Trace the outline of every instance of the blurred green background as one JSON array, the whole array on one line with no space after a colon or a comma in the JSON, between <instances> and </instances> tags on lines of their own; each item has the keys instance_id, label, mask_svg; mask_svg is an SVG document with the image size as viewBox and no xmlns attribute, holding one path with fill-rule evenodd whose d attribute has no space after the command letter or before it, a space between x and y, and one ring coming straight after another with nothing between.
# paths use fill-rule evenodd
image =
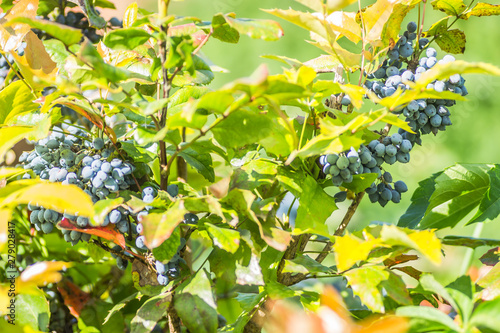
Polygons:
<instances>
[{"instance_id":1,"label":"blurred green background","mask_svg":"<svg viewBox=\"0 0 500 333\"><path fill-rule=\"evenodd\" d=\"M351 230L359 230L373 221L396 223L410 203L411 195L416 188L418 182L455 163L500 163L500 118L497 114L500 110L500 78L480 75L465 75L467 88L469 93L467 102L459 102L451 109L453 126L435 136L429 135L424 137L422 147L418 146L412 151L410 163L405 165L396 164L388 168L394 178L403 180L408 184L409 192L404 195L401 204L390 203L383 208L364 199L350 226ZM219 66L228 69L230 73L217 73L214 82L214 87L218 87L236 78L249 75L262 63L266 63L272 74L282 72L281 64L271 60L260 58L264 54L283 55L303 61L319 56L321 51L305 42L308 37L308 32L277 18L285 33L281 40L274 42L256 41L243 35L237 45L222 43L214 39L210 40L204 48L204 54ZM195 16L205 20L211 20L212 15L221 12L235 12L238 17L274 19L272 15L265 13L261 9L281 8L286 9L290 7L301 10L307 9L295 1L261 0L186 0L179 2L173 2L170 7L170 13L183 16ZM467 37L466 53L455 57L472 62L487 62L500 67L500 17L491 16L458 21L454 27L463 30ZM463 250L447 247L445 265L440 267L437 272L441 279L449 281L459 274L457 270L463 257ZM497 220L485 225L481 235L490 238L500 238L500 231ZM424 28L428 28L446 14L431 10L431 5L427 4L426 22ZM475 226L464 227L460 225L452 229L442 230L440 234L471 235ZM340 208L331 218L331 228L332 232L345 212L349 203L340 204ZM140 1L139 6L154 10L157 1ZM116 15L122 15L124 8L133 1L121 1ZM404 24L417 18L417 11L415 8L407 17ZM484 252L487 248L479 248L476 252L476 258ZM361 1L363 7L375 1ZM435 45L439 56L445 56ZM332 78L327 74L323 74L322 79ZM346 9L356 10L357 4ZM481 264L476 260L475 265Z\"/></svg>"}]
</instances>

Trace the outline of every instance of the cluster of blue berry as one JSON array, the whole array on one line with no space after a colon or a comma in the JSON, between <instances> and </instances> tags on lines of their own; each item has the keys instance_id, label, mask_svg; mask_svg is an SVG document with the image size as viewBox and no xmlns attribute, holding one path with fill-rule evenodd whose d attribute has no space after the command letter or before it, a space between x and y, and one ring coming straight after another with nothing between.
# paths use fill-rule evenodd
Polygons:
<instances>
[{"instance_id":1,"label":"cluster of blue berry","mask_svg":"<svg viewBox=\"0 0 500 333\"><path fill-rule=\"evenodd\" d=\"M381 164L408 163L410 159L410 152L415 144L421 144L421 135L443 131L451 124L449 108L455 104L455 100L437 99L417 99L394 112L403 115L414 133L408 132L402 129L391 136L385 136L379 140L374 140L366 147L362 145L357 151L353 148L345 153L321 156L319 161L325 174L332 176L332 181L335 186L340 186L344 183L349 183L353 181L353 176L365 173L378 173L379 184L374 183L366 190L372 202L379 202L383 207L390 201L397 203L401 201L401 193L408 191L405 183L401 181L394 182L394 188L390 185L392 178L388 172L382 173ZM367 76L364 86L380 98L391 96L399 89L403 91L409 89L412 82L416 82L422 74L429 70L437 64L453 62L455 58L450 55L446 55L439 61L437 57L437 51L433 48L428 46L429 40L425 38L417 38L417 25L414 21L407 24L407 30L399 38L395 46L387 52L387 58L379 69ZM437 80L427 85L427 89L439 92L448 91L464 96L469 93L464 85L465 81L458 73L445 80ZM335 194L335 199L338 203L347 199L347 192L342 191ZM341 101L341 105L348 106L352 103L349 96L344 95ZM420 54L426 55L419 59Z\"/></svg>"}]
</instances>

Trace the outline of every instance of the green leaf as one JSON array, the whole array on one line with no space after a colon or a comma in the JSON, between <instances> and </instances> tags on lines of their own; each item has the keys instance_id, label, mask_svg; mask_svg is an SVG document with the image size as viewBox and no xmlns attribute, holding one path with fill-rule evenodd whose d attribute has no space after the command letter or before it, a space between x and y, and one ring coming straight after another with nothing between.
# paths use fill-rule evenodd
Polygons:
<instances>
[{"instance_id":1,"label":"green leaf","mask_svg":"<svg viewBox=\"0 0 500 333\"><path fill-rule=\"evenodd\" d=\"M152 331L155 327L157 322L161 319L166 316L172 297L173 296L169 293L152 297L145 302L137 311L135 316L131 322L131 333L147 333Z\"/></svg>"},{"instance_id":2,"label":"green leaf","mask_svg":"<svg viewBox=\"0 0 500 333\"><path fill-rule=\"evenodd\" d=\"M187 284L183 284L174 299L174 306L179 316L185 325L191 332L212 333L217 331L217 314L215 302L212 295L211 284L209 279L204 271L200 271L190 279Z\"/></svg>"},{"instance_id":3,"label":"green leaf","mask_svg":"<svg viewBox=\"0 0 500 333\"><path fill-rule=\"evenodd\" d=\"M436 42L442 50L448 53L457 54L462 54L465 52L466 38L465 33L458 29L453 29L439 34L436 38Z\"/></svg>"},{"instance_id":4,"label":"green leaf","mask_svg":"<svg viewBox=\"0 0 500 333\"><path fill-rule=\"evenodd\" d=\"M475 215L467 224L468 225L474 223L494 220L500 213L500 166L495 165L495 167L488 171L489 180L490 180L488 189L480 203L479 208Z\"/></svg>"},{"instance_id":5,"label":"green leaf","mask_svg":"<svg viewBox=\"0 0 500 333\"><path fill-rule=\"evenodd\" d=\"M334 198L328 195L312 176L307 176L307 177L302 185L302 193L300 194L299 201L300 204L297 211L297 216L293 232L294 234L309 233L314 233L326 236L329 236L328 226L324 223L330 215L337 209Z\"/></svg>"},{"instance_id":6,"label":"green leaf","mask_svg":"<svg viewBox=\"0 0 500 333\"><path fill-rule=\"evenodd\" d=\"M429 199L435 191L435 179L442 173L440 172L434 174L430 177L420 182L419 181L419 186L415 191L411 199L412 203L407 210L404 215L401 216L397 225L401 227L415 228L424 216L430 203Z\"/></svg>"},{"instance_id":7,"label":"green leaf","mask_svg":"<svg viewBox=\"0 0 500 333\"><path fill-rule=\"evenodd\" d=\"M209 223L205 223L207 230L213 241L214 245L222 249L234 254L238 250L240 241L240 234L238 231L226 228L220 228L216 226Z\"/></svg>"},{"instance_id":8,"label":"green leaf","mask_svg":"<svg viewBox=\"0 0 500 333\"><path fill-rule=\"evenodd\" d=\"M68 46L79 43L83 37L82 30L74 28L61 24L47 20L39 19L33 19L26 17L17 17L12 20L8 24L23 23L27 24L33 28L41 30L46 32L46 33L59 40L65 45Z\"/></svg>"},{"instance_id":9,"label":"green leaf","mask_svg":"<svg viewBox=\"0 0 500 333\"><path fill-rule=\"evenodd\" d=\"M178 251L181 244L180 237L180 228L175 228L169 238L164 241L161 245L153 249L153 254L156 259L164 263L169 262L172 258Z\"/></svg>"},{"instance_id":10,"label":"green leaf","mask_svg":"<svg viewBox=\"0 0 500 333\"><path fill-rule=\"evenodd\" d=\"M262 185L270 185L274 182L278 169L278 164L271 160L260 158L251 160L240 168L234 170L229 187L230 189L237 188L252 190Z\"/></svg>"},{"instance_id":11,"label":"green leaf","mask_svg":"<svg viewBox=\"0 0 500 333\"><path fill-rule=\"evenodd\" d=\"M105 302L99 299L93 299L87 303L81 312L79 320L81 320L87 327L92 326L96 328L97 332L104 333L111 333L124 330L124 320L122 312L114 312L104 325L104 321L109 311L113 308L112 304Z\"/></svg>"},{"instance_id":12,"label":"green leaf","mask_svg":"<svg viewBox=\"0 0 500 333\"><path fill-rule=\"evenodd\" d=\"M474 305L473 296L474 292L473 288L473 284L469 276L461 276L445 288L456 303L458 308L456 309L464 322L468 322L471 315Z\"/></svg>"},{"instance_id":13,"label":"green leaf","mask_svg":"<svg viewBox=\"0 0 500 333\"><path fill-rule=\"evenodd\" d=\"M139 146L134 144L133 142L123 141L121 143L121 147L127 154L129 156L133 158L135 162L138 162L147 163L151 161L155 158L155 154Z\"/></svg>"},{"instance_id":14,"label":"green leaf","mask_svg":"<svg viewBox=\"0 0 500 333\"><path fill-rule=\"evenodd\" d=\"M228 24L223 14L218 14L213 16L212 21L213 32L212 36L215 38L228 43L238 43L240 37L239 32Z\"/></svg>"},{"instance_id":15,"label":"green leaf","mask_svg":"<svg viewBox=\"0 0 500 333\"><path fill-rule=\"evenodd\" d=\"M378 178L378 174L372 173L367 174L353 175L353 181L350 183L343 183L342 186L356 193L362 192L363 191L369 187L370 187L373 182Z\"/></svg>"},{"instance_id":16,"label":"green leaf","mask_svg":"<svg viewBox=\"0 0 500 333\"><path fill-rule=\"evenodd\" d=\"M215 173L212 164L212 156L208 153L201 153L192 148L189 148L182 151L179 155L181 157L191 166L197 170L202 176L210 182L215 182Z\"/></svg>"},{"instance_id":17,"label":"green leaf","mask_svg":"<svg viewBox=\"0 0 500 333\"><path fill-rule=\"evenodd\" d=\"M90 42L86 41L81 45L80 51L78 55L81 60L91 65L93 69L91 73L95 74L99 73L99 78L105 78L112 82L117 82L130 80L136 79L145 82L150 82L149 78L141 74L138 74L119 67L116 67L106 63L98 52Z\"/></svg>"},{"instance_id":18,"label":"green leaf","mask_svg":"<svg viewBox=\"0 0 500 333\"><path fill-rule=\"evenodd\" d=\"M404 306L396 309L396 315L399 316L412 318L416 318L431 322L440 324L441 328L445 328L453 330L455 332L460 332L461 328L447 315L441 311L437 309L432 307L418 306Z\"/></svg>"},{"instance_id":19,"label":"green leaf","mask_svg":"<svg viewBox=\"0 0 500 333\"><path fill-rule=\"evenodd\" d=\"M214 75L210 67L203 59L196 55L192 57L193 62L194 74L190 73L187 71L183 71L174 77L172 84L175 86L181 87L191 85L205 85L210 83L214 79Z\"/></svg>"},{"instance_id":20,"label":"green leaf","mask_svg":"<svg viewBox=\"0 0 500 333\"><path fill-rule=\"evenodd\" d=\"M476 16L478 17L485 16L500 15L500 5L496 5L485 3L479 2L476 6L462 15L461 18L466 19L470 18L472 16Z\"/></svg>"},{"instance_id":21,"label":"green leaf","mask_svg":"<svg viewBox=\"0 0 500 333\"><path fill-rule=\"evenodd\" d=\"M432 25L426 33L425 31L425 37L431 37L439 35L439 34L447 31L448 29L448 23L449 17L445 17L443 18Z\"/></svg>"},{"instance_id":22,"label":"green leaf","mask_svg":"<svg viewBox=\"0 0 500 333\"><path fill-rule=\"evenodd\" d=\"M428 228L438 228L453 227L475 208L481 201L489 186L489 178L487 172L491 169L491 165L477 164L458 164L444 170L436 179L436 189L429 200L430 202L424 217L419 224L419 228L423 229Z\"/></svg>"},{"instance_id":23,"label":"green leaf","mask_svg":"<svg viewBox=\"0 0 500 333\"><path fill-rule=\"evenodd\" d=\"M29 294L18 294L15 299L16 303L16 324L24 325L28 325L34 330L47 331L48 329L50 314L49 303L43 295Z\"/></svg>"},{"instance_id":24,"label":"green leaf","mask_svg":"<svg viewBox=\"0 0 500 333\"><path fill-rule=\"evenodd\" d=\"M451 295L446 288L441 285L434 277L431 273L423 274L422 275L419 282L423 289L429 291L438 295L442 297L449 302L449 303L454 309L458 311L458 305L455 300Z\"/></svg>"},{"instance_id":25,"label":"green leaf","mask_svg":"<svg viewBox=\"0 0 500 333\"><path fill-rule=\"evenodd\" d=\"M471 319L469 323L469 327L486 328L494 332L499 332L500 324L500 298L479 304L475 310ZM486 330L483 331L487 332Z\"/></svg>"},{"instance_id":26,"label":"green leaf","mask_svg":"<svg viewBox=\"0 0 500 333\"><path fill-rule=\"evenodd\" d=\"M0 124L4 124L10 119L21 113L28 112L32 112L38 108L38 105L32 101L34 101L34 96L28 86L20 80L7 85L4 89L0 91Z\"/></svg>"},{"instance_id":27,"label":"green leaf","mask_svg":"<svg viewBox=\"0 0 500 333\"><path fill-rule=\"evenodd\" d=\"M393 271L389 271L389 278L381 282L381 286L385 289L389 297L390 297L394 300L400 304L405 305L412 305L412 299L409 294L407 287L401 276L397 275Z\"/></svg>"},{"instance_id":28,"label":"green leaf","mask_svg":"<svg viewBox=\"0 0 500 333\"><path fill-rule=\"evenodd\" d=\"M348 283L351 287L354 294L360 297L362 303L368 307L371 310L375 312L384 313L385 309L383 301L383 297L380 284L389 278L389 273L383 266L363 266L365 267L356 268L346 272L344 274L348 281Z\"/></svg>"},{"instance_id":29,"label":"green leaf","mask_svg":"<svg viewBox=\"0 0 500 333\"><path fill-rule=\"evenodd\" d=\"M120 50L133 50L137 47L146 43L149 39L153 37L150 33L141 28L123 28L119 29L113 30L105 35L104 40L103 39L105 45L113 49Z\"/></svg>"},{"instance_id":30,"label":"green leaf","mask_svg":"<svg viewBox=\"0 0 500 333\"><path fill-rule=\"evenodd\" d=\"M215 278L216 288L217 292L227 292L233 289L236 283L237 276L236 275L236 256L224 250L214 247L208 258L210 265L210 270L215 274L216 280Z\"/></svg>"},{"instance_id":31,"label":"green leaf","mask_svg":"<svg viewBox=\"0 0 500 333\"><path fill-rule=\"evenodd\" d=\"M446 13L446 14L454 16L460 16L461 13L465 10L467 6L464 4L463 0L433 0L431 3L432 5L435 10L439 10Z\"/></svg>"},{"instance_id":32,"label":"green leaf","mask_svg":"<svg viewBox=\"0 0 500 333\"><path fill-rule=\"evenodd\" d=\"M188 211L185 209L182 201L178 200L166 211L163 213L151 213L144 217L141 223L144 225L144 234L147 246L152 249L153 249L161 245L164 241L170 237L174 230L183 220L185 215Z\"/></svg>"},{"instance_id":33,"label":"green leaf","mask_svg":"<svg viewBox=\"0 0 500 333\"><path fill-rule=\"evenodd\" d=\"M495 246L500 245L500 240L493 239L479 238L463 236L459 236L447 235L441 240L443 245L460 246L469 247L474 249L478 247L485 246Z\"/></svg>"},{"instance_id":34,"label":"green leaf","mask_svg":"<svg viewBox=\"0 0 500 333\"><path fill-rule=\"evenodd\" d=\"M334 273L333 269L330 268L319 263L310 257L306 255L300 255L295 258L290 260L285 260L285 264L283 272L296 273L308 274L309 273Z\"/></svg>"},{"instance_id":35,"label":"green leaf","mask_svg":"<svg viewBox=\"0 0 500 333\"><path fill-rule=\"evenodd\" d=\"M223 147L234 148L243 146L247 144L255 143L264 138L269 136L270 132L274 130L272 122L268 115L261 113L256 110L241 109L231 113L224 121L223 121L212 129L215 138ZM208 97L210 94L204 95Z\"/></svg>"},{"instance_id":36,"label":"green leaf","mask_svg":"<svg viewBox=\"0 0 500 333\"><path fill-rule=\"evenodd\" d=\"M248 36L254 39L260 39L268 41L274 41L278 40L282 37L284 33L280 26L277 22L271 20L255 19L242 19L233 18L229 15L225 15L224 17L229 26L233 28L240 33Z\"/></svg>"},{"instance_id":37,"label":"green leaf","mask_svg":"<svg viewBox=\"0 0 500 333\"><path fill-rule=\"evenodd\" d=\"M113 307L109 312L103 323L104 324L108 323L107 322L115 312L118 312L122 310L127 304L129 302L137 298L140 298L141 294L139 292L135 292L130 295L113 306Z\"/></svg>"}]
</instances>

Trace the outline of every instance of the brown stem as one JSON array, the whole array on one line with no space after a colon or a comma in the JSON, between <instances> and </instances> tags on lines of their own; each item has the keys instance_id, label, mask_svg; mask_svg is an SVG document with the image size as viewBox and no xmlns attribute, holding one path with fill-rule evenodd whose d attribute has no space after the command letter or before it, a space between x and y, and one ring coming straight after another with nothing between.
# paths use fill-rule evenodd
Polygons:
<instances>
[{"instance_id":1,"label":"brown stem","mask_svg":"<svg viewBox=\"0 0 500 333\"><path fill-rule=\"evenodd\" d=\"M175 333L178 332L182 332L180 319L174 307L175 299L174 297L167 311L167 315L168 321L169 332Z\"/></svg>"}]
</instances>

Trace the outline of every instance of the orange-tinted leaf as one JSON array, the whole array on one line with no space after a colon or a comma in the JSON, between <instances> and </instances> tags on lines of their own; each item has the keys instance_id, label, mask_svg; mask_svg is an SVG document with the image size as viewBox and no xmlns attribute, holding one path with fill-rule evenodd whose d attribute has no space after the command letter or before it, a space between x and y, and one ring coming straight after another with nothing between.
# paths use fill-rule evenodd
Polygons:
<instances>
[{"instance_id":1,"label":"orange-tinted leaf","mask_svg":"<svg viewBox=\"0 0 500 333\"><path fill-rule=\"evenodd\" d=\"M21 23L8 27L4 27L4 24L11 19L20 16L32 18L35 18L39 0L21 0L13 7L12 7L0 21L0 47L3 52L8 52L16 49L21 43L24 36L32 29L29 25Z\"/></svg>"},{"instance_id":2,"label":"orange-tinted leaf","mask_svg":"<svg viewBox=\"0 0 500 333\"><path fill-rule=\"evenodd\" d=\"M408 331L409 327L408 319L402 317L394 316L387 316L382 318L373 320L365 320L359 324L363 327L356 332L358 333L403 333Z\"/></svg>"},{"instance_id":3,"label":"orange-tinted leaf","mask_svg":"<svg viewBox=\"0 0 500 333\"><path fill-rule=\"evenodd\" d=\"M119 245L124 249L126 248L126 244L124 236L119 231L115 230L114 225L109 225L105 227L94 227L82 229L78 228L74 225L67 219L63 218L57 225L59 227L64 229L73 230L84 233L96 236L113 242Z\"/></svg>"},{"instance_id":4,"label":"orange-tinted leaf","mask_svg":"<svg viewBox=\"0 0 500 333\"><path fill-rule=\"evenodd\" d=\"M340 294L332 287L327 285L321 297L321 304L328 307L336 313L342 319L347 322L352 322L352 318L349 312L346 308L345 304Z\"/></svg>"},{"instance_id":5,"label":"orange-tinted leaf","mask_svg":"<svg viewBox=\"0 0 500 333\"><path fill-rule=\"evenodd\" d=\"M65 304L68 308L73 316L78 318L82 310L90 299L90 294L83 291L75 284L69 281L65 280L60 282L57 287L63 298Z\"/></svg>"},{"instance_id":6,"label":"orange-tinted leaf","mask_svg":"<svg viewBox=\"0 0 500 333\"><path fill-rule=\"evenodd\" d=\"M408 262L409 261L417 260L418 258L418 256L416 255L412 255L403 254L396 256L397 257L391 259L391 258L384 260L384 265L385 265L390 268L392 266Z\"/></svg>"},{"instance_id":7,"label":"orange-tinted leaf","mask_svg":"<svg viewBox=\"0 0 500 333\"><path fill-rule=\"evenodd\" d=\"M103 127L103 122L101 118L97 115L89 112L82 107L75 104L70 101L58 101L58 104L61 104L67 106L73 110L87 118L90 121L100 129L104 128Z\"/></svg>"}]
</instances>

